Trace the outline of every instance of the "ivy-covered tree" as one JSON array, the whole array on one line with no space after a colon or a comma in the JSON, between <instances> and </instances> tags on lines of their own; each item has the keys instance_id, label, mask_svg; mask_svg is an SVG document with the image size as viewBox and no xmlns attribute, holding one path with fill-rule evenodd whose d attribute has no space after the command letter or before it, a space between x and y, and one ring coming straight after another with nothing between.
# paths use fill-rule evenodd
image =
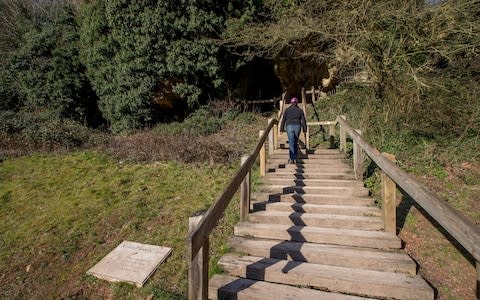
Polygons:
<instances>
[{"instance_id":1,"label":"ivy-covered tree","mask_svg":"<svg viewBox=\"0 0 480 300\"><path fill-rule=\"evenodd\" d=\"M100 108L115 132L141 127L161 117L162 112L156 109L156 104L163 95L174 95L187 102L190 108L194 108L207 93L214 93L223 85L225 70L223 62L224 55L217 40L224 28L227 17L246 13L245 7L253 6L252 1L188 0L143 1L123 0L94 0L82 7L81 18L81 56L87 68L87 73L100 99Z\"/></svg>"}]
</instances>

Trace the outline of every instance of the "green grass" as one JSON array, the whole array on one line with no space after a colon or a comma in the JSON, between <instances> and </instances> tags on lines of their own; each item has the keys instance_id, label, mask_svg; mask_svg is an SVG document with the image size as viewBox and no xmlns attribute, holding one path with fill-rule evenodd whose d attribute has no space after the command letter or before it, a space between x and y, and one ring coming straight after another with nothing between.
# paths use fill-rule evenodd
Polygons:
<instances>
[{"instance_id":1,"label":"green grass","mask_svg":"<svg viewBox=\"0 0 480 300\"><path fill-rule=\"evenodd\" d=\"M102 298L109 297L127 299L145 298L152 295L159 299L184 299L187 288L187 265L185 257L185 250L189 216L197 210L208 208L221 192L236 170L236 166L228 167L201 165L188 165L173 163L131 164L113 160L109 156L91 151L62 155L36 155L3 161L0 165L0 268L1 298ZM119 244L123 239L165 246L174 248L172 254L160 267L142 290L127 284L110 283L85 275L86 271ZM216 261L226 250L225 241L232 233L232 224L238 220L238 201L233 201L211 239L211 267L213 271Z\"/></svg>"}]
</instances>

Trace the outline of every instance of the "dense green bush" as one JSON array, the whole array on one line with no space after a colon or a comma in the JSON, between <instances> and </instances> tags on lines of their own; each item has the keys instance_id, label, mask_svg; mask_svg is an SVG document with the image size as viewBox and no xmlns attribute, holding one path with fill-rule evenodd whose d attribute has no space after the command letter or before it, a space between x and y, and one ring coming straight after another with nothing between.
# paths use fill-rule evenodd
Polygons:
<instances>
[{"instance_id":1,"label":"dense green bush","mask_svg":"<svg viewBox=\"0 0 480 300\"><path fill-rule=\"evenodd\" d=\"M55 118L69 118L79 121L85 121L93 112L95 105L89 83L84 73L84 68L79 59L78 50L78 28L75 18L73 8L67 5L53 4L39 24L32 23L25 25L22 42L11 58L11 73L14 73L15 83L8 83L11 90L13 84L22 102L23 109L29 111L49 111ZM14 99L14 95L10 95L10 99Z\"/></svg>"},{"instance_id":2,"label":"dense green bush","mask_svg":"<svg viewBox=\"0 0 480 300\"><path fill-rule=\"evenodd\" d=\"M213 96L218 93L224 81L228 61L217 40L224 26L227 14L233 16L242 14L244 8L253 5L250 1L220 1L216 0L204 1L129 1L111 0L105 1L95 0L83 6L81 13L81 57L87 67L87 73L100 99L100 108L115 132L142 127L161 118L162 111L158 110L158 102L164 95L175 94L180 99L186 100L190 108L196 107L207 95ZM172 102L176 99L166 99Z\"/></svg>"}]
</instances>

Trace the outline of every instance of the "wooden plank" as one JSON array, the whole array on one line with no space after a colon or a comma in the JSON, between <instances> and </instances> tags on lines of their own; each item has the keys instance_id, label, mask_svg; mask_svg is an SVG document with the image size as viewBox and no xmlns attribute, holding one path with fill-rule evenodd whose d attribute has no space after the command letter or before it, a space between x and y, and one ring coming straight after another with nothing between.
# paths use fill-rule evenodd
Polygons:
<instances>
[{"instance_id":1,"label":"wooden plank","mask_svg":"<svg viewBox=\"0 0 480 300\"><path fill-rule=\"evenodd\" d=\"M269 155L272 155L274 152L274 131L272 130L270 130L268 134L268 146L269 144L268 151ZM271 124L269 123L273 122L273 118L269 118L271 119L268 119L268 124Z\"/></svg>"},{"instance_id":2,"label":"wooden plank","mask_svg":"<svg viewBox=\"0 0 480 300\"><path fill-rule=\"evenodd\" d=\"M263 183L266 185L269 184L276 185L295 186L293 185L302 186L314 186L337 187L364 187L364 183L358 180L332 179L288 179L282 178L271 177L263 179Z\"/></svg>"},{"instance_id":3,"label":"wooden plank","mask_svg":"<svg viewBox=\"0 0 480 300\"><path fill-rule=\"evenodd\" d=\"M268 193L256 192L253 196L254 201L269 201L273 202L302 203L314 204L323 205L352 205L369 206L374 204L373 198L367 196L361 197L356 197L347 195L317 194L298 194Z\"/></svg>"},{"instance_id":4,"label":"wooden plank","mask_svg":"<svg viewBox=\"0 0 480 300\"><path fill-rule=\"evenodd\" d=\"M323 126L336 125L337 123L337 121L319 121L315 122L310 122L309 121L308 126Z\"/></svg>"},{"instance_id":5,"label":"wooden plank","mask_svg":"<svg viewBox=\"0 0 480 300\"><path fill-rule=\"evenodd\" d=\"M261 192L276 193L290 194L288 193L307 194L335 195L351 196L356 197L369 197L369 192L367 188L361 187L330 187L308 186L292 186L272 185L262 187L257 191Z\"/></svg>"},{"instance_id":6,"label":"wooden plank","mask_svg":"<svg viewBox=\"0 0 480 300\"><path fill-rule=\"evenodd\" d=\"M245 221L248 215L249 211L251 196L250 186L251 182L251 174L252 173L248 172L241 184L240 189L240 219L241 221ZM248 158L248 156L242 156L241 161L241 165L245 164Z\"/></svg>"},{"instance_id":7,"label":"wooden plank","mask_svg":"<svg viewBox=\"0 0 480 300\"><path fill-rule=\"evenodd\" d=\"M383 251L377 249L319 244L301 242L283 241L264 239L257 239L238 237L234 237L229 240L228 244L236 250L249 255L314 263L377 271L394 272L399 272L412 275L416 275L416 264L406 253L398 253Z\"/></svg>"},{"instance_id":8,"label":"wooden plank","mask_svg":"<svg viewBox=\"0 0 480 300\"><path fill-rule=\"evenodd\" d=\"M273 131L273 146L274 148L272 149L276 150L278 143L278 125L276 124L274 124Z\"/></svg>"},{"instance_id":9,"label":"wooden plank","mask_svg":"<svg viewBox=\"0 0 480 300\"><path fill-rule=\"evenodd\" d=\"M437 195L418 182L410 175L398 167L381 154L378 150L366 142L363 137L354 131L340 116L337 120L344 128L374 162L408 194L454 238L478 261L480 261L480 230L473 222L461 215L447 204Z\"/></svg>"},{"instance_id":10,"label":"wooden plank","mask_svg":"<svg viewBox=\"0 0 480 300\"><path fill-rule=\"evenodd\" d=\"M476 295L477 299L480 299L480 262L478 261L476 261Z\"/></svg>"},{"instance_id":11,"label":"wooden plank","mask_svg":"<svg viewBox=\"0 0 480 300\"><path fill-rule=\"evenodd\" d=\"M434 299L434 291L420 275L412 276L408 274L367 270L290 261L251 256L241 256L230 254L222 257L219 261L219 265L233 275L245 277L251 279L293 285L308 285L315 288L338 292L382 298L397 299Z\"/></svg>"},{"instance_id":12,"label":"wooden plank","mask_svg":"<svg viewBox=\"0 0 480 300\"><path fill-rule=\"evenodd\" d=\"M326 214L307 213L297 212L267 211L260 211L251 214L249 217L249 221L254 223L275 224L295 225L304 226L312 226L326 228L352 229L359 230L382 230L384 225L382 219L378 217Z\"/></svg>"},{"instance_id":13,"label":"wooden plank","mask_svg":"<svg viewBox=\"0 0 480 300\"><path fill-rule=\"evenodd\" d=\"M383 217L385 225L385 231L390 232L396 234L396 185L394 181L383 172L381 173L382 187L382 207ZM390 160L390 161L395 162L395 156L391 154L387 153L382 154Z\"/></svg>"},{"instance_id":14,"label":"wooden plank","mask_svg":"<svg viewBox=\"0 0 480 300\"><path fill-rule=\"evenodd\" d=\"M345 115L341 115L337 118L337 122L339 117L340 118L345 121L345 122L340 122L340 150L344 152L346 152L346 135L345 128L346 117Z\"/></svg>"},{"instance_id":15,"label":"wooden plank","mask_svg":"<svg viewBox=\"0 0 480 300\"><path fill-rule=\"evenodd\" d=\"M234 234L240 236L249 236L261 238L305 242L361 247L377 248L382 249L397 249L401 248L401 241L397 236L381 231L372 231L345 229L324 228L309 226L297 226L277 224L247 223L243 222L238 224L234 227Z\"/></svg>"},{"instance_id":16,"label":"wooden plank","mask_svg":"<svg viewBox=\"0 0 480 300\"><path fill-rule=\"evenodd\" d=\"M381 217L381 211L377 207L348 205L324 205L301 203L273 202L275 203L268 203L264 206L266 211L278 211L299 212L321 214L347 215L356 216L374 216Z\"/></svg>"},{"instance_id":17,"label":"wooden plank","mask_svg":"<svg viewBox=\"0 0 480 300\"><path fill-rule=\"evenodd\" d=\"M363 161L362 150L358 143L354 139L353 146L353 159L354 173L357 179L363 179ZM357 129L356 132L361 135L361 131Z\"/></svg>"},{"instance_id":18,"label":"wooden plank","mask_svg":"<svg viewBox=\"0 0 480 300\"><path fill-rule=\"evenodd\" d=\"M330 143L329 147L331 148L334 148L335 144L335 126L336 125L333 124L329 125L329 145Z\"/></svg>"},{"instance_id":19,"label":"wooden plank","mask_svg":"<svg viewBox=\"0 0 480 300\"><path fill-rule=\"evenodd\" d=\"M192 260L188 260L189 264L188 265L189 288L188 286L189 299L196 300L207 299L208 293L208 263L209 259L208 254L209 250L208 246L209 242L207 239ZM189 218L189 230L190 232L194 230L198 223L200 223L204 215L197 215Z\"/></svg>"},{"instance_id":20,"label":"wooden plank","mask_svg":"<svg viewBox=\"0 0 480 300\"><path fill-rule=\"evenodd\" d=\"M357 300L366 299L354 296L316 290L307 288L303 288L262 281L259 281L231 276L217 274L213 276L210 282L209 299L216 300L228 299L245 300L268 300L291 299L311 299L334 300Z\"/></svg>"},{"instance_id":21,"label":"wooden plank","mask_svg":"<svg viewBox=\"0 0 480 300\"><path fill-rule=\"evenodd\" d=\"M265 176L266 172L266 158L265 147L265 143L263 143L259 153L259 162L260 176L263 177ZM266 132L262 130L258 132L260 137Z\"/></svg>"}]
</instances>

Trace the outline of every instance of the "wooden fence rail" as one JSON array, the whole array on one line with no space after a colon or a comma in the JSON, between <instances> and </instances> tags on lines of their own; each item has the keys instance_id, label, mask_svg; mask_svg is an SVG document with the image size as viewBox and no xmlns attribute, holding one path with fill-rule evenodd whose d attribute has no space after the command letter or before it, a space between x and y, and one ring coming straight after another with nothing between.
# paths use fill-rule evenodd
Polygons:
<instances>
[{"instance_id":1,"label":"wooden fence rail","mask_svg":"<svg viewBox=\"0 0 480 300\"><path fill-rule=\"evenodd\" d=\"M395 165L393 161L383 155L375 148L365 141L359 132L348 125L344 116L338 116L336 120L340 126L341 138L340 144L345 152L346 138L346 133L350 136L357 148L366 153L376 164L395 184L401 188L417 203L447 232L476 260L477 283L477 299L480 299L480 230L475 224L460 214L437 195L418 182L410 175ZM354 165L362 165L361 154L357 154L354 158ZM385 220L391 224L395 224L395 219L391 220ZM394 212L390 218L395 218Z\"/></svg>"},{"instance_id":2,"label":"wooden fence rail","mask_svg":"<svg viewBox=\"0 0 480 300\"><path fill-rule=\"evenodd\" d=\"M209 245L209 235L222 217L228 205L241 185L249 188L249 184L245 183L245 180L248 176L256 160L260 153L265 151L265 143L268 136L274 125L278 124L277 120L271 119L267 127L261 135L253 153L246 158L242 158L242 165L224 191L198 222L190 231L187 240L187 250L188 272L189 288L188 295L189 299L208 299L208 265L209 257L208 253ZM250 191L243 190L241 194L241 198L249 197ZM243 198L241 207L247 207ZM243 218L247 213L242 209Z\"/></svg>"}]
</instances>

